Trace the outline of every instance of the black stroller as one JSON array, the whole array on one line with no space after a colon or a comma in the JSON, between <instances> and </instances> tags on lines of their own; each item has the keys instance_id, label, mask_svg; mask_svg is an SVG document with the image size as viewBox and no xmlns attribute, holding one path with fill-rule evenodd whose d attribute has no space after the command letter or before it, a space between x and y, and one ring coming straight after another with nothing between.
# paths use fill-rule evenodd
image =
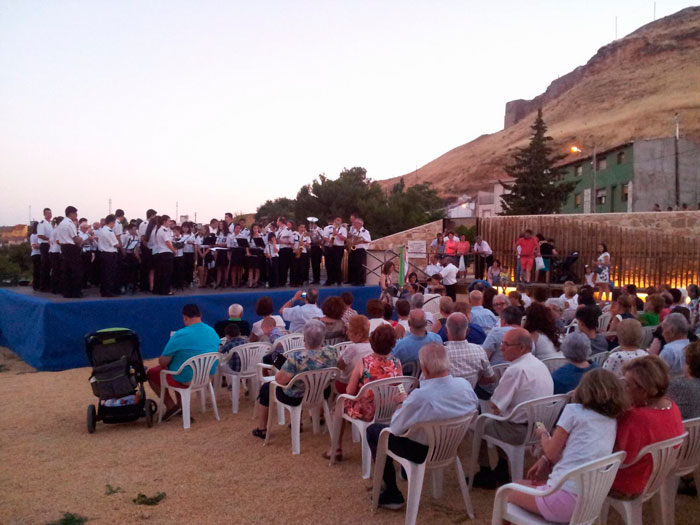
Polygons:
<instances>
[{"instance_id":1,"label":"black stroller","mask_svg":"<svg viewBox=\"0 0 700 525\"><path fill-rule=\"evenodd\" d=\"M577 261L579 257L579 251L573 251L568 254L564 260L560 259L553 259L552 263L551 282L555 284L562 284L567 281L579 282L578 276L573 272L571 268Z\"/></svg>"},{"instance_id":2,"label":"black stroller","mask_svg":"<svg viewBox=\"0 0 700 525\"><path fill-rule=\"evenodd\" d=\"M97 421L101 420L105 423L118 423L132 421L145 416L148 428L152 426L154 414L157 410L157 404L152 400L146 400L144 385L146 374L140 350L138 335L129 329L113 328L90 333L85 336L86 352L90 363L93 369L90 381L93 392L99 399L97 409L93 403L87 407L87 428L89 433L94 433Z\"/></svg>"}]
</instances>

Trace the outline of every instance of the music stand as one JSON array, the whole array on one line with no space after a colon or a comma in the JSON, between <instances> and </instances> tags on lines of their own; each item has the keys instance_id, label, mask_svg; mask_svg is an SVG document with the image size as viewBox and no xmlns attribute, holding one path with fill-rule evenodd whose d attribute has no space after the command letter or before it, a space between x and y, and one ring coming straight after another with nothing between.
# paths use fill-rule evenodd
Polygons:
<instances>
[{"instance_id":1,"label":"music stand","mask_svg":"<svg viewBox=\"0 0 700 525\"><path fill-rule=\"evenodd\" d=\"M263 239L259 237L254 237L253 240L256 246L263 249L265 248L265 243Z\"/></svg>"},{"instance_id":2,"label":"music stand","mask_svg":"<svg viewBox=\"0 0 700 525\"><path fill-rule=\"evenodd\" d=\"M235 239L239 248L250 248L250 246L248 240L244 238L237 238Z\"/></svg>"}]
</instances>

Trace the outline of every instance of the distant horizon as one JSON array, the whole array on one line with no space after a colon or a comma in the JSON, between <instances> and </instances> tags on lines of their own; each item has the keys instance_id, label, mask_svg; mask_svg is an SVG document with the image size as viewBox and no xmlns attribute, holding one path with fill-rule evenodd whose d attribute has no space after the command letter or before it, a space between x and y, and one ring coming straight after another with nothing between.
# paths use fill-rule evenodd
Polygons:
<instances>
[{"instance_id":1,"label":"distant horizon","mask_svg":"<svg viewBox=\"0 0 700 525\"><path fill-rule=\"evenodd\" d=\"M225 213L253 213L265 200L295 196L299 188L322 174L335 179L343 168L365 167L371 180L381 180L407 174L476 137L501 131L506 102L539 96L551 82L587 62L602 46L626 35L654 20L667 16L693 4L681 1L639 3L628 0L571 5L549 0L535 4L446 1L434 6L393 1L357 4L271 1L264 4L225 3L68 1L58 4L30 1L2 5L0 65L7 76L0 85L0 168L3 182L0 225L26 224L32 206L32 219L40 220L43 207L51 207L57 216L70 204L92 222L106 215L110 197L113 210L123 208L128 218L144 217L148 207L173 216L178 201L180 214L206 222Z\"/></svg>"}]
</instances>

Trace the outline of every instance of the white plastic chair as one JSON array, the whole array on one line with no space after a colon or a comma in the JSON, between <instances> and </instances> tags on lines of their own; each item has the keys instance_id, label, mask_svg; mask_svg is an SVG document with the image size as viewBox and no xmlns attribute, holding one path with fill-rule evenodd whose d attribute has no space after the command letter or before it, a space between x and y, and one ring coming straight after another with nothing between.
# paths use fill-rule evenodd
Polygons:
<instances>
[{"instance_id":1,"label":"white plastic chair","mask_svg":"<svg viewBox=\"0 0 700 525\"><path fill-rule=\"evenodd\" d=\"M568 360L564 357L552 357L548 358L542 359L542 363L545 364L550 373L551 374L560 368L568 363Z\"/></svg>"},{"instance_id":2,"label":"white plastic chair","mask_svg":"<svg viewBox=\"0 0 700 525\"><path fill-rule=\"evenodd\" d=\"M569 401L569 394L561 394L536 399L521 403L515 407L508 417L498 416L491 414L482 414L477 418L473 438L470 473L477 472L477 461L482 440L486 441L487 445L496 446L502 449L507 455L510 469L511 479L516 480L523 479L525 450L539 444L540 440L536 433L535 422L542 422L547 430L551 434L558 419L564 407ZM515 417L524 414L527 418L527 428L523 442L515 445L504 442L492 436L484 434L484 428L488 420L504 422L512 422ZM469 481L471 489L474 476L470 474Z\"/></svg>"},{"instance_id":3,"label":"white plastic chair","mask_svg":"<svg viewBox=\"0 0 700 525\"><path fill-rule=\"evenodd\" d=\"M606 351L608 352L601 352L591 355L589 359L590 362L594 363L600 367L602 367L605 362L608 358L611 353L612 352Z\"/></svg>"},{"instance_id":4,"label":"white plastic chair","mask_svg":"<svg viewBox=\"0 0 700 525\"><path fill-rule=\"evenodd\" d=\"M410 361L404 364L402 362L402 367L403 375L413 377L417 379L421 376L421 368L419 359L414 361Z\"/></svg>"},{"instance_id":5,"label":"white plastic chair","mask_svg":"<svg viewBox=\"0 0 700 525\"><path fill-rule=\"evenodd\" d=\"M235 371L226 364L220 363L219 369L221 376L226 377L231 387L232 413L237 414L238 412L240 395L240 385L243 380L247 380L248 390L252 396L257 396L261 384L259 380L257 364L262 362L263 356L271 350L271 344L267 343L248 343L233 348L229 355L235 352L239 355L241 364L240 371Z\"/></svg>"},{"instance_id":6,"label":"white plastic chair","mask_svg":"<svg viewBox=\"0 0 700 525\"><path fill-rule=\"evenodd\" d=\"M290 334L281 336L276 340L272 346L275 348L279 345L283 346L282 347L282 351L285 352L298 349L305 349L304 337L302 333L290 333Z\"/></svg>"},{"instance_id":7,"label":"white plastic chair","mask_svg":"<svg viewBox=\"0 0 700 525\"><path fill-rule=\"evenodd\" d=\"M675 467L669 475L664 486L663 494L661 498L662 508L662 514L670 519L667 523L673 524L675 515L675 500L679 484L680 478L689 474L694 473L696 486L700 486L700 418L694 418L683 422L685 430L688 434L682 445L677 462Z\"/></svg>"},{"instance_id":8,"label":"white plastic chair","mask_svg":"<svg viewBox=\"0 0 700 525\"><path fill-rule=\"evenodd\" d=\"M607 331L607 330L612 318L611 312L604 312L598 319L598 324L597 331L602 333Z\"/></svg>"},{"instance_id":9,"label":"white plastic chair","mask_svg":"<svg viewBox=\"0 0 700 525\"><path fill-rule=\"evenodd\" d=\"M353 342L351 341L343 341L332 345L331 348L333 348L336 354L336 358L339 358L342 354L343 351L349 346L353 344Z\"/></svg>"},{"instance_id":10,"label":"white plastic chair","mask_svg":"<svg viewBox=\"0 0 700 525\"><path fill-rule=\"evenodd\" d=\"M653 335L654 331L658 328L658 324L653 326L647 326L643 327L643 334L639 346L640 349L648 350L653 340Z\"/></svg>"},{"instance_id":11,"label":"white plastic chair","mask_svg":"<svg viewBox=\"0 0 700 525\"><path fill-rule=\"evenodd\" d=\"M658 525L670 523L663 512L663 487L668 477L676 466L682 444L688 434L686 431L680 436L652 444L643 448L632 462L619 468L623 470L637 463L647 455L651 456L653 466L652 471L642 494L631 500L623 500L608 496L605 501L601 514L601 523L607 523L607 518L610 507L618 511L627 525L639 525L643 524L642 515L643 503L653 498L654 523Z\"/></svg>"},{"instance_id":12,"label":"white plastic chair","mask_svg":"<svg viewBox=\"0 0 700 525\"><path fill-rule=\"evenodd\" d=\"M439 303L441 296L440 294L424 294L424 303L422 309L426 312L430 312L435 316L439 316L440 312L439 307Z\"/></svg>"},{"instance_id":13,"label":"white plastic chair","mask_svg":"<svg viewBox=\"0 0 700 525\"><path fill-rule=\"evenodd\" d=\"M571 321L571 322L565 329L565 334L567 335L574 332L578 330L578 321L579 320L575 319Z\"/></svg>"},{"instance_id":14,"label":"white plastic chair","mask_svg":"<svg viewBox=\"0 0 700 525\"><path fill-rule=\"evenodd\" d=\"M515 483L510 483L499 488L496 494L491 525L501 525L505 520L513 524L532 525L547 525L551 524L540 516L530 512L508 501L508 495L513 492L518 492L535 496L547 496L561 489L564 483L568 481L574 481L578 489L578 496L569 525L587 525L596 523L608 493L626 453L619 452L584 464L566 473L554 487L544 490Z\"/></svg>"},{"instance_id":15,"label":"white plastic chair","mask_svg":"<svg viewBox=\"0 0 700 525\"><path fill-rule=\"evenodd\" d=\"M420 434L427 440L428 450L426 460L421 464L414 463L393 453L387 446L391 432L389 428L383 429L380 435L377 448L373 485L373 495L372 500L373 508L377 508L387 455L400 464L405 469L408 479L408 491L405 524L412 525L416 522L425 473L432 470L432 490L434 499L442 496L442 486L443 470L447 467L454 465L466 509L470 519L475 518L469 492L462 466L458 454L458 448L477 413L475 412L456 418L426 422L414 425L402 436L410 439Z\"/></svg>"},{"instance_id":16,"label":"white plastic chair","mask_svg":"<svg viewBox=\"0 0 700 525\"><path fill-rule=\"evenodd\" d=\"M267 446L271 434L273 414L273 403L290 412L292 445L292 455L300 454L300 437L301 417L303 409L308 409L311 413L314 434L318 434L320 430L320 413L322 409L326 423L331 421L330 413L327 401L324 397L324 391L341 371L335 367L330 367L303 372L293 377L288 385L279 385L274 379L270 384L269 398L270 402L265 442ZM301 404L297 406L291 406L279 401L276 396L276 390L290 387L296 383L302 383L304 390ZM329 430L332 435L333 429L329 423ZM280 424L284 424L283 417Z\"/></svg>"},{"instance_id":17,"label":"white plastic chair","mask_svg":"<svg viewBox=\"0 0 700 525\"><path fill-rule=\"evenodd\" d=\"M331 464L335 463L335 452L340 446L339 439L341 426L344 420L349 421L359 434L362 451L362 479L369 479L371 475L371 452L367 441L366 432L367 427L375 423L389 423L397 406L394 398L399 392L399 385L403 385L407 395L418 386L418 380L409 376L398 376L374 381L364 384L356 396L345 394L339 395L336 400L334 416L335 431L332 436L334 438L331 444L332 457ZM368 394L371 390L373 394L375 410L374 420L368 421L353 418L344 412L345 400L353 401Z\"/></svg>"},{"instance_id":18,"label":"white plastic chair","mask_svg":"<svg viewBox=\"0 0 700 525\"><path fill-rule=\"evenodd\" d=\"M496 385L499 383L502 376L510 365L510 363L509 362L506 362L495 365L492 366L492 370L494 371L496 382L492 384Z\"/></svg>"},{"instance_id":19,"label":"white plastic chair","mask_svg":"<svg viewBox=\"0 0 700 525\"><path fill-rule=\"evenodd\" d=\"M184 362L177 371L161 370L160 375L161 385L159 413L159 417L158 422L161 423L165 408L164 399L166 389L170 389L175 391L180 394L182 405L183 425L185 429L189 429L191 421L190 415L191 397L191 392L200 392L201 403L203 413L206 409L206 390L208 389L212 399L213 410L217 420L220 420L216 400L214 389L212 383L211 372L213 368L219 360L219 352L214 352L197 355ZM177 375L184 371L186 367L190 367L193 372L191 381L187 388L173 387L167 383L167 375Z\"/></svg>"}]
</instances>

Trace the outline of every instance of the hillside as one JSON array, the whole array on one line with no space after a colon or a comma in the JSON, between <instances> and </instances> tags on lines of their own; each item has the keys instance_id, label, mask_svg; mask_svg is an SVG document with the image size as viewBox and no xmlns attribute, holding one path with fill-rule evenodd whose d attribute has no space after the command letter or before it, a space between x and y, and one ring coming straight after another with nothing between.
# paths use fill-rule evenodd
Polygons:
<instances>
[{"instance_id":1,"label":"hillside","mask_svg":"<svg viewBox=\"0 0 700 525\"><path fill-rule=\"evenodd\" d=\"M570 144L595 141L601 150L624 142L672 135L674 112L680 115L682 137L700 142L700 7L691 7L642 27L629 35L601 48L587 63L552 83L545 92L531 101L510 101L506 108L506 128L498 133L483 136L450 151L404 177L407 186L428 181L445 197L454 198L464 193L480 189L490 189L491 184L504 176L503 166L508 163L513 149L526 145L537 108L542 106L550 134L561 151L567 151ZM378 181L385 186L392 186L400 177Z\"/></svg>"}]
</instances>

